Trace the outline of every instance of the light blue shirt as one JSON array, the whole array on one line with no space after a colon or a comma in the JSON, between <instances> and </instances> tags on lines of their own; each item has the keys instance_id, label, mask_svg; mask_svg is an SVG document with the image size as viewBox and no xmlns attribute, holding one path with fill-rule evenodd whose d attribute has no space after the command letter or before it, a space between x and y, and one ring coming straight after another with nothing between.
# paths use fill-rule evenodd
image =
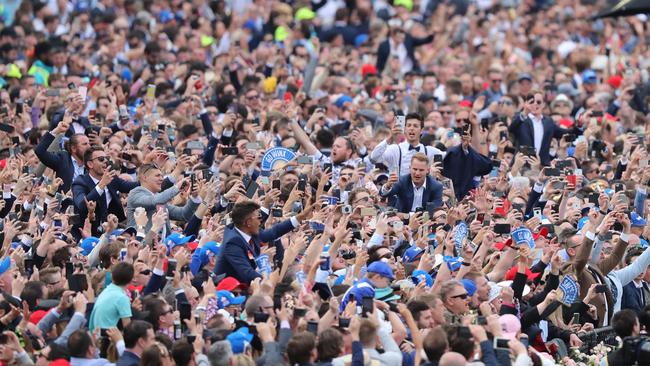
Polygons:
<instances>
[{"instance_id":1,"label":"light blue shirt","mask_svg":"<svg viewBox=\"0 0 650 366\"><path fill-rule=\"evenodd\" d=\"M130 318L132 315L130 301L123 288L111 283L100 294L96 301L89 319L89 328L92 332L95 328L106 329L116 327L119 320L123 318Z\"/></svg>"}]
</instances>

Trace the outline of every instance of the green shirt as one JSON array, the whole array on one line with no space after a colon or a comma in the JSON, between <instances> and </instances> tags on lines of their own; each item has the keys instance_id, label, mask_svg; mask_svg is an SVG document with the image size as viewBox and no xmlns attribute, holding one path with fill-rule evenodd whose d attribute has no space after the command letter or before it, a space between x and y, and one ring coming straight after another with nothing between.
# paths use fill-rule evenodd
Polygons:
<instances>
[{"instance_id":1,"label":"green shirt","mask_svg":"<svg viewBox=\"0 0 650 366\"><path fill-rule=\"evenodd\" d=\"M89 319L89 328L92 332L96 328L104 329L116 327L119 320L123 318L128 318L132 316L130 300L123 288L112 283L101 292L95 303Z\"/></svg>"}]
</instances>

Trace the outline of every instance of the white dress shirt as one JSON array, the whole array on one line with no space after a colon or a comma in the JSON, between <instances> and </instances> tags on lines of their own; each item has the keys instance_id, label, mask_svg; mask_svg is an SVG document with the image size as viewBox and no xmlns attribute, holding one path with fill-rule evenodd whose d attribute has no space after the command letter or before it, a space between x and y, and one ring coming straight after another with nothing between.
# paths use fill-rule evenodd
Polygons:
<instances>
[{"instance_id":1,"label":"white dress shirt","mask_svg":"<svg viewBox=\"0 0 650 366\"><path fill-rule=\"evenodd\" d=\"M384 140L376 145L372 152L370 154L370 160L375 163L381 163L387 166L390 172L397 171L399 175L403 175L409 173L411 160L414 154L418 152L421 152L426 154L430 164L433 163L433 159L434 155L444 155L444 153L435 147L429 146L425 146L421 143L417 145L417 150L409 149L409 143L405 141L399 144L388 144L387 140ZM400 159L400 150L401 152L401 162Z\"/></svg>"},{"instance_id":2,"label":"white dress shirt","mask_svg":"<svg viewBox=\"0 0 650 366\"><path fill-rule=\"evenodd\" d=\"M95 188L99 195L105 194L106 204L107 209L112 199L112 198L107 188L101 189L99 188L98 184L100 180L99 180L95 178L91 175L89 173L89 175L95 184Z\"/></svg>"},{"instance_id":3,"label":"white dress shirt","mask_svg":"<svg viewBox=\"0 0 650 366\"><path fill-rule=\"evenodd\" d=\"M412 205L411 210L411 212L415 212L417 208L422 207L423 207L423 195L424 191L426 188L426 177L421 187L418 188L413 182L413 188L414 196Z\"/></svg>"},{"instance_id":4,"label":"white dress shirt","mask_svg":"<svg viewBox=\"0 0 650 366\"><path fill-rule=\"evenodd\" d=\"M533 126L534 134L534 147L538 155L539 155L542 143L544 133L544 129L541 116L538 120L533 114L529 114L529 117L532 122Z\"/></svg>"},{"instance_id":5,"label":"white dress shirt","mask_svg":"<svg viewBox=\"0 0 650 366\"><path fill-rule=\"evenodd\" d=\"M413 61L408 57L408 53L406 48L403 42L397 45L393 41L390 37L389 39L390 53L391 56L397 56L400 62L402 75L413 69Z\"/></svg>"},{"instance_id":6,"label":"white dress shirt","mask_svg":"<svg viewBox=\"0 0 650 366\"><path fill-rule=\"evenodd\" d=\"M82 162L80 166L79 164L75 158L71 156L70 158L71 158L74 170L74 172L72 181L73 181L79 176L85 174L85 167Z\"/></svg>"}]
</instances>

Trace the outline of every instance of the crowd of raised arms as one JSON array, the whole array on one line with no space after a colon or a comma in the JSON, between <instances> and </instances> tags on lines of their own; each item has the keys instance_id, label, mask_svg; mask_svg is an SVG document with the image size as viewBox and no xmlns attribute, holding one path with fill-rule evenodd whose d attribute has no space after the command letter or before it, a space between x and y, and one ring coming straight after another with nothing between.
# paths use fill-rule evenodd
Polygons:
<instances>
[{"instance_id":1,"label":"crowd of raised arms","mask_svg":"<svg viewBox=\"0 0 650 366\"><path fill-rule=\"evenodd\" d=\"M626 366L650 361L650 244L650 155L650 23L646 15L598 18L598 13L617 4L608 0L7 0L0 4L0 365L239 366Z\"/></svg>"}]
</instances>

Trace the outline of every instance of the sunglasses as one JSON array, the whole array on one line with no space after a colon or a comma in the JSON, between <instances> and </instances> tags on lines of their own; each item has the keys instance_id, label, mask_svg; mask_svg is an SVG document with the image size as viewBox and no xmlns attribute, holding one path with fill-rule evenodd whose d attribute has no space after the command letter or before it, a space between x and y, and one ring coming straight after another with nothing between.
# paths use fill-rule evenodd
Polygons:
<instances>
[{"instance_id":1,"label":"sunglasses","mask_svg":"<svg viewBox=\"0 0 650 366\"><path fill-rule=\"evenodd\" d=\"M145 270L138 272L142 275L146 275L146 276L151 274L153 272L149 269Z\"/></svg>"},{"instance_id":2,"label":"sunglasses","mask_svg":"<svg viewBox=\"0 0 650 366\"><path fill-rule=\"evenodd\" d=\"M444 115L447 114L452 114L452 111L441 110L438 112Z\"/></svg>"},{"instance_id":3,"label":"sunglasses","mask_svg":"<svg viewBox=\"0 0 650 366\"><path fill-rule=\"evenodd\" d=\"M101 157L97 157L91 160L98 160L100 162L104 162L108 160L108 157L106 156L99 156Z\"/></svg>"},{"instance_id":4,"label":"sunglasses","mask_svg":"<svg viewBox=\"0 0 650 366\"><path fill-rule=\"evenodd\" d=\"M502 82L502 79L492 79L492 81L491 79L492 83L498 83Z\"/></svg>"},{"instance_id":5,"label":"sunglasses","mask_svg":"<svg viewBox=\"0 0 650 366\"><path fill-rule=\"evenodd\" d=\"M513 105L513 102L509 100L504 100L506 101L502 101L498 104L510 106Z\"/></svg>"},{"instance_id":6,"label":"sunglasses","mask_svg":"<svg viewBox=\"0 0 650 366\"><path fill-rule=\"evenodd\" d=\"M468 298L468 294L466 293L462 293L464 294L454 295L456 296L451 296L451 298L459 298L464 300Z\"/></svg>"}]
</instances>

